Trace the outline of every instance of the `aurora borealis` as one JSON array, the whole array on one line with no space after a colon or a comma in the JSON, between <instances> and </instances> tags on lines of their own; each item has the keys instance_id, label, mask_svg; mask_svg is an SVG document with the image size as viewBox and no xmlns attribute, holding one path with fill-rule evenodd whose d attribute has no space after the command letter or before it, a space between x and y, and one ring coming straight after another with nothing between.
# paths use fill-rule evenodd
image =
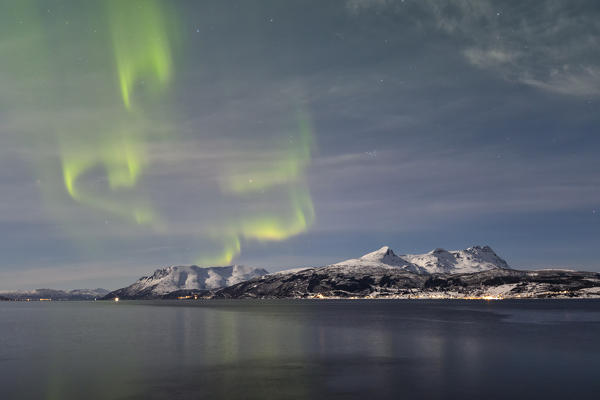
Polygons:
<instances>
[{"instance_id":1,"label":"aurora borealis","mask_svg":"<svg viewBox=\"0 0 600 400\"><path fill-rule=\"evenodd\" d=\"M596 21L600 10L593 2L577 1L570 6L542 0L536 7L515 2L462 1L382 1L378 0L250 2L132 0L124 1L23 0L0 2L0 191L1 279L8 290L23 286L85 286L94 279L104 279L107 287L164 264L214 265L240 263L279 269L339 261L387 244L406 252L424 252L436 247L463 248L475 244L490 244L518 267L563 266L591 270L600 268L592 249L600 232L597 144L600 61L594 50L600 35ZM551 20L555 30L545 29Z\"/></svg>"},{"instance_id":2,"label":"aurora borealis","mask_svg":"<svg viewBox=\"0 0 600 400\"><path fill-rule=\"evenodd\" d=\"M123 2L114 0L78 5L59 3L57 9L44 9L43 2L29 1L21 7L5 6L13 11L11 23L36 25L27 54L41 53L40 62L25 79L32 81L37 74L52 84L46 89L54 114L74 110L83 102L86 108L72 117L76 122L66 120L49 127L45 144L56 147L63 187L55 180L57 173L39 180L45 196L45 206L76 243L92 240L81 236L82 223L103 224L118 220L118 229L137 229L126 225L138 225L140 232L152 232L159 237L169 237L175 222L168 216L170 205L159 210L153 203L154 195L140 186L144 173L153 168L149 147L174 143L180 139L171 93L177 66L184 68L186 47L178 15L181 11L168 2L145 0ZM242 241L281 241L306 231L314 219L314 211L309 189L304 179L304 171L309 164L313 141L310 117L307 111L290 111L290 126L276 128L269 142L270 154L256 154L257 160L252 159L252 152L238 164L225 161L217 174L221 195L253 204L256 208L251 214L226 212L199 220L192 211L184 216L195 224L190 233L199 243L206 239L211 244L190 261L203 265L228 264L242 251ZM75 66L47 53L47 43L62 43L66 52L81 51L81 59L93 60L93 65ZM86 31L98 34L74 40L65 25L71 24L71 19L86 22ZM147 122L152 116L160 115L160 122L171 121L172 125L159 132ZM40 170L56 169L56 159L35 166ZM37 132L27 132L22 135L37 143ZM292 107L299 107L296 95L285 101ZM58 11L66 14L63 18L44 15ZM73 212L56 212L55 209L77 207ZM263 208L265 195L275 200ZM35 106L44 107L49 105L34 99ZM96 246L96 252L104 251L101 243ZM27 64L29 60L23 59L14 64ZM84 221L78 213L89 213ZM10 56L17 61L21 55L15 54ZM82 247L89 249L89 243L81 243ZM99 60L97 53L106 56Z\"/></svg>"}]
</instances>

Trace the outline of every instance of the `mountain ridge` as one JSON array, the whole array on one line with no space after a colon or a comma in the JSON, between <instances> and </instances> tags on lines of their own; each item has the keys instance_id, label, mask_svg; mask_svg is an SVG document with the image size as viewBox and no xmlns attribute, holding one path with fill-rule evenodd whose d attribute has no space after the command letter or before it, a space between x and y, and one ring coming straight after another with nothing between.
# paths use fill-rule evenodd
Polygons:
<instances>
[{"instance_id":1,"label":"mountain ridge","mask_svg":"<svg viewBox=\"0 0 600 400\"><path fill-rule=\"evenodd\" d=\"M410 299L420 298L435 299L481 299L556 298L600 298L600 273L557 270L523 271L499 268L470 273L444 274L418 274L399 268L389 268L373 266L363 266L359 268L347 268L333 265L331 266L308 269L299 272L278 275L272 274L256 278L207 293L204 298L243 299L303 298L375 298Z\"/></svg>"},{"instance_id":2,"label":"mountain ridge","mask_svg":"<svg viewBox=\"0 0 600 400\"><path fill-rule=\"evenodd\" d=\"M513 269L488 246L473 246L463 250L446 250L438 247L426 253L397 255L388 245L357 258L319 267L304 267L270 273L264 269L240 266L211 267L185 266L175 266L156 269L152 275L142 277L131 285L109 293L103 299L120 299L259 298L311 298L315 297L334 298L518 298L563 297L600 297L600 273L557 270L524 271Z\"/></svg>"},{"instance_id":3,"label":"mountain ridge","mask_svg":"<svg viewBox=\"0 0 600 400\"><path fill-rule=\"evenodd\" d=\"M473 246L463 250L454 250L448 251L441 248L437 248L427 253L421 254L408 254L398 255L387 245L379 249L355 259L351 259L332 264L338 266L365 266L398 267L410 272L421 274L444 273L466 273L479 272L496 268L510 269L508 263L497 255L490 246Z\"/></svg>"},{"instance_id":4,"label":"mountain ridge","mask_svg":"<svg viewBox=\"0 0 600 400\"><path fill-rule=\"evenodd\" d=\"M394 298L402 299L413 298L495 299L508 298L587 297L600 298L600 273L557 270L522 271L513 269L488 246L473 246L463 250L448 251L439 247L425 254L396 255L391 248L386 246L360 257L321 267L289 270L262 276L205 294L205 298Z\"/></svg>"},{"instance_id":5,"label":"mountain ridge","mask_svg":"<svg viewBox=\"0 0 600 400\"><path fill-rule=\"evenodd\" d=\"M110 292L104 288L88 289L58 290L56 289L41 288L37 289L29 290L0 291L0 296L8 300L20 301L45 299L58 300L92 300L99 299L107 295Z\"/></svg>"},{"instance_id":6,"label":"mountain ridge","mask_svg":"<svg viewBox=\"0 0 600 400\"><path fill-rule=\"evenodd\" d=\"M157 269L150 275L142 277L132 284L126 287L115 290L107 294L103 299L111 299L115 298L128 299L151 298L159 298L173 292L180 291L195 291L210 290L232 285L262 275L269 274L266 269L238 265L207 267L192 266L170 266Z\"/></svg>"}]
</instances>

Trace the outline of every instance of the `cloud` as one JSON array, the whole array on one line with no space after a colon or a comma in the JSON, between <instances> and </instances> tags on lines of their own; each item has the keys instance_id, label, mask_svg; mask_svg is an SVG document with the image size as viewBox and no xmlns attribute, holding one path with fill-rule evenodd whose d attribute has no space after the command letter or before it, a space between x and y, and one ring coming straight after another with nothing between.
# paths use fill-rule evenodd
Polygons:
<instances>
[{"instance_id":1,"label":"cloud","mask_svg":"<svg viewBox=\"0 0 600 400\"><path fill-rule=\"evenodd\" d=\"M506 148L490 147L476 153L463 150L433 150L417 154L412 151L378 151L376 158L363 154L347 154L316 160L316 167L319 171L311 180L319 207L316 211L324 216L314 229L331 232L355 231L359 229L413 231L434 227L444 221L469 221L500 214L540 213L565 211L594 206L600 196L600 180L594 170L595 159L583 156L541 157L523 159L505 153ZM336 193L345 193L342 199Z\"/></svg>"},{"instance_id":2,"label":"cloud","mask_svg":"<svg viewBox=\"0 0 600 400\"><path fill-rule=\"evenodd\" d=\"M563 68L551 70L546 79L541 79L531 78L526 75L520 78L521 82L541 89L566 95L583 96L596 96L600 95L600 67L593 66L585 66L577 68L572 68L566 64Z\"/></svg>"},{"instance_id":3,"label":"cloud","mask_svg":"<svg viewBox=\"0 0 600 400\"><path fill-rule=\"evenodd\" d=\"M600 14L597 8L586 2L561 2L549 0L538 2L534 5L526 3L501 4L487 0L453 0L442 2L431 0L412 2L377 0L348 0L347 7L351 13L357 14L374 10L392 12L404 17L415 16L415 20L409 22L426 30L434 28L456 39L462 48L461 52L467 62L476 67L490 72L507 81L516 82L546 91L568 96L600 96L600 60L596 51L600 43Z\"/></svg>"},{"instance_id":4,"label":"cloud","mask_svg":"<svg viewBox=\"0 0 600 400\"><path fill-rule=\"evenodd\" d=\"M476 48L469 48L464 50L464 54L468 61L474 65L483 68L497 67L509 63L514 62L518 57L517 53L507 51L500 49L495 49L483 50Z\"/></svg>"}]
</instances>

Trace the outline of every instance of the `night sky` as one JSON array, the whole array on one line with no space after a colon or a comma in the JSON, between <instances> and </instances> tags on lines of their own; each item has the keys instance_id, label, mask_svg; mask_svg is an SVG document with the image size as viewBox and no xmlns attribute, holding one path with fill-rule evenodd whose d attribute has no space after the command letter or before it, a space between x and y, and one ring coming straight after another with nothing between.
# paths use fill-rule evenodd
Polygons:
<instances>
[{"instance_id":1,"label":"night sky","mask_svg":"<svg viewBox=\"0 0 600 400\"><path fill-rule=\"evenodd\" d=\"M388 244L398 253L421 253L435 248L462 249L476 244L489 245L515 268L565 267L600 272L598 253L600 238L600 5L597 1L373 0L323 1L91 1L7 0L0 3L0 289L100 287L117 288L163 265L223 265L233 263L265 267L273 271L299 266L317 266L358 256Z\"/></svg>"}]
</instances>

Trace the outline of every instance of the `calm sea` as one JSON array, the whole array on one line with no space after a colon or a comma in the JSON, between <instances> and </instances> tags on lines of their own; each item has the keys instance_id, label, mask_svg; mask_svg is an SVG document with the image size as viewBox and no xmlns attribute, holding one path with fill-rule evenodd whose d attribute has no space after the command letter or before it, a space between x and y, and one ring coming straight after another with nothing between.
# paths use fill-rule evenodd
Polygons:
<instances>
[{"instance_id":1,"label":"calm sea","mask_svg":"<svg viewBox=\"0 0 600 400\"><path fill-rule=\"evenodd\" d=\"M0 302L0 399L326 399L349 398L386 399L532 399L600 399L600 300L550 300L485 302L471 301L303 301L281 300L274 301L50 302L33 303Z\"/></svg>"}]
</instances>

